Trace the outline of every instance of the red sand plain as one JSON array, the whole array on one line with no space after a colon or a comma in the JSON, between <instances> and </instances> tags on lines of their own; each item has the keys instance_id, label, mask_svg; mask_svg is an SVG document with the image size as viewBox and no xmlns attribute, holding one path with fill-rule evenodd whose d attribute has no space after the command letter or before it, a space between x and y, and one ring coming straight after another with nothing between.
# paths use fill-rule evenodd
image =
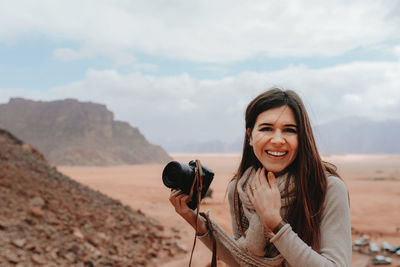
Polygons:
<instances>
[{"instance_id":1,"label":"red sand plain","mask_svg":"<svg viewBox=\"0 0 400 267\"><path fill-rule=\"evenodd\" d=\"M353 233L353 240L358 238L362 233L370 235L373 242L379 244L383 241L387 241L391 244L400 244L400 155L334 155L324 157L324 159L336 165L349 190L351 204L350 204ZM193 242L194 230L181 218L177 215L168 200L170 192L162 183L161 176L164 165L151 164L153 165L140 165L105 167L57 167L60 171L79 182L119 200L135 209L139 209L147 215L160 221L168 232L171 229L178 230L182 237L181 244L187 247L188 253L177 257L168 262L160 263L159 266L174 267L188 266L189 256ZM238 165L240 155L236 154L172 154L173 159L187 163L190 159L198 159L216 173L212 184L213 194L212 198L203 201L201 210L210 210L213 218L230 233L231 229L231 222L227 201L224 197L226 192L226 188ZM205 267L210 262L211 253L201 242L197 242L192 267ZM353 259L352 266L369 266L371 257L366 255L353 252ZM392 266L400 266L400 256L394 255Z\"/></svg>"}]
</instances>

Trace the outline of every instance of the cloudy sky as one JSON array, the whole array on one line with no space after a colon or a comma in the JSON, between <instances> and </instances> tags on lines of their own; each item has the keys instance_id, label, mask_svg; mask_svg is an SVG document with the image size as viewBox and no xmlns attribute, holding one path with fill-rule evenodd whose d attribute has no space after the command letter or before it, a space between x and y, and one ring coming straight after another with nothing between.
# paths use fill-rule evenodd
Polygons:
<instances>
[{"instance_id":1,"label":"cloudy sky","mask_svg":"<svg viewBox=\"0 0 400 267\"><path fill-rule=\"evenodd\" d=\"M320 124L347 116L364 116L379 120L394 118L400 119L400 4L399 0L321 1L314 0L296 1L283 0L275 1L255 0L251 1L219 0L192 1L188 0L171 0L57 1L0 0L0 103L7 103L10 97L23 97L36 100L49 100L69 98L106 104L118 120L128 121L132 126L138 127L151 142L162 145L171 150L175 144L211 140L234 141L243 135L243 113L248 102L259 93L273 85L296 90L304 100L314 124Z\"/></svg>"}]
</instances>

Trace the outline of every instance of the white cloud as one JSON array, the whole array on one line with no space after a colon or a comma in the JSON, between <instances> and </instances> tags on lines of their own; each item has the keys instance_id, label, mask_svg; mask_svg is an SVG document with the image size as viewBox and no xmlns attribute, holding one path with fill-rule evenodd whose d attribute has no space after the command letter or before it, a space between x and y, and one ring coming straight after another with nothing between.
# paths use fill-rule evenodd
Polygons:
<instances>
[{"instance_id":1,"label":"white cloud","mask_svg":"<svg viewBox=\"0 0 400 267\"><path fill-rule=\"evenodd\" d=\"M136 63L138 64L134 64L133 67L136 71L143 71L147 72L150 71L154 71L158 69L158 66L154 64L148 63Z\"/></svg>"},{"instance_id":2,"label":"white cloud","mask_svg":"<svg viewBox=\"0 0 400 267\"><path fill-rule=\"evenodd\" d=\"M273 57L310 56L316 55L325 56L337 55L352 49L376 44L400 33L399 21L396 16L390 15L396 1L355 0L350 2L342 0L323 2L317 0L297 2L287 0L279 1L235 1L227 0L215 1L211 0L199 1L122 1L80 1L76 0L64 1L9 1L0 8L0 41L9 43L21 41L39 36L60 42L66 41L81 46L78 50L73 50L64 46L54 52L56 57L62 59L71 59L100 54L113 58L119 64L133 63L137 53L201 62L209 62L213 63L230 62L265 56Z\"/></svg>"},{"instance_id":3,"label":"white cloud","mask_svg":"<svg viewBox=\"0 0 400 267\"><path fill-rule=\"evenodd\" d=\"M190 111L194 110L198 108L198 105L192 102L191 100L187 99L180 99L180 102L178 107L183 111Z\"/></svg>"},{"instance_id":4,"label":"white cloud","mask_svg":"<svg viewBox=\"0 0 400 267\"><path fill-rule=\"evenodd\" d=\"M70 48L61 48L53 51L53 56L57 59L63 61L69 61L76 60L88 57L92 55L86 53L82 53L82 51L78 51Z\"/></svg>"},{"instance_id":5,"label":"white cloud","mask_svg":"<svg viewBox=\"0 0 400 267\"><path fill-rule=\"evenodd\" d=\"M136 59L133 55L123 51L115 51L111 50L103 51L97 51L89 47L85 47L78 50L69 48L62 48L56 49L52 52L55 59L62 61L70 61L84 59L89 59L94 57L98 54L102 54L108 57L113 59L117 66L125 65L130 64L136 61ZM146 70L154 69L154 65L146 64L139 64L137 63L133 65L135 69L139 69Z\"/></svg>"},{"instance_id":6,"label":"white cloud","mask_svg":"<svg viewBox=\"0 0 400 267\"><path fill-rule=\"evenodd\" d=\"M396 56L400 57L400 45L396 46L395 46L393 50L393 52Z\"/></svg>"},{"instance_id":7,"label":"white cloud","mask_svg":"<svg viewBox=\"0 0 400 267\"><path fill-rule=\"evenodd\" d=\"M378 108L384 109L387 108L396 107L399 103L400 98L396 98L380 96L375 101L376 104L374 105Z\"/></svg>"},{"instance_id":8,"label":"white cloud","mask_svg":"<svg viewBox=\"0 0 400 267\"><path fill-rule=\"evenodd\" d=\"M362 101L361 97L359 95L353 94L345 94L343 97L344 101L349 102L351 104L360 104Z\"/></svg>"}]
</instances>

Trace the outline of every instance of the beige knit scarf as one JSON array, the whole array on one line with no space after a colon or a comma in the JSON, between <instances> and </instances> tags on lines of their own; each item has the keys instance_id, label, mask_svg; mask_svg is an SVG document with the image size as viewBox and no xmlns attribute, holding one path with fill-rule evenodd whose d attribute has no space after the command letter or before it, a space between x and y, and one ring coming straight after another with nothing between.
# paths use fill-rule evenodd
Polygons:
<instances>
[{"instance_id":1,"label":"beige knit scarf","mask_svg":"<svg viewBox=\"0 0 400 267\"><path fill-rule=\"evenodd\" d=\"M261 257L268 257L274 261L282 263L283 259L279 254L270 241L271 236L271 231L265 228L260 219L246 193L246 185L247 183L251 184L256 171L254 168L249 168L244 173L237 183L237 191L241 204L243 214L247 220L248 226L245 231L245 235L240 237L238 240L238 245L252 254ZM284 175L277 177L277 184L281 194L281 202L282 210L286 210L288 205L293 200L293 196L289 197L285 197L284 193L286 184L288 181L288 192L293 192L294 182L286 173ZM241 225L237 226L241 228Z\"/></svg>"},{"instance_id":2,"label":"beige knit scarf","mask_svg":"<svg viewBox=\"0 0 400 267\"><path fill-rule=\"evenodd\" d=\"M269 253L269 247L274 246L269 240L269 236L265 234L267 230L263 226L260 219L254 209L245 192L245 185L252 181L255 171L252 169L248 169L239 180L237 184L237 190L241 203L243 214L248 222L248 226L245 230L246 232L245 236L241 236L238 241L229 234L215 221L211 217L208 224L212 224L211 230L214 238L220 242L222 247L225 247L230 253L230 254L240 266L253 267L267 267L288 266L287 262L284 259L279 253L274 256ZM288 192L293 192L294 185L292 177L289 179L288 175L277 176L278 187L281 193L281 199L282 203L281 214L283 217L288 205L294 197L285 197L284 194L286 185L286 181L288 181ZM235 216L233 213L231 216Z\"/></svg>"}]
</instances>

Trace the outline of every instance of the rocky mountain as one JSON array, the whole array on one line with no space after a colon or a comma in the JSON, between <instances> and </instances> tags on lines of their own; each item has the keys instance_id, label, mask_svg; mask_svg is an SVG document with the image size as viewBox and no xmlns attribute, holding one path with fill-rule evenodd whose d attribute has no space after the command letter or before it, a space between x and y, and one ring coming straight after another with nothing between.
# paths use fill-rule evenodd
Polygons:
<instances>
[{"instance_id":1,"label":"rocky mountain","mask_svg":"<svg viewBox=\"0 0 400 267\"><path fill-rule=\"evenodd\" d=\"M45 102L28 100L21 98L13 98L6 104L0 104L0 127L6 129L12 133L40 150L51 163L57 165L112 165L146 163L165 163L171 160L170 156L160 147L149 143L137 128L131 127L128 123L114 120L114 115L105 105L88 102L80 102L73 99Z\"/></svg>"},{"instance_id":2,"label":"rocky mountain","mask_svg":"<svg viewBox=\"0 0 400 267\"><path fill-rule=\"evenodd\" d=\"M168 259L183 252L181 247L176 240L181 237L171 230L164 230L160 223L146 216L139 210L133 210L117 201L78 183L60 173L53 167L49 166L42 154L31 146L21 141L6 131L0 129L0 266L159 266Z\"/></svg>"}]
</instances>

